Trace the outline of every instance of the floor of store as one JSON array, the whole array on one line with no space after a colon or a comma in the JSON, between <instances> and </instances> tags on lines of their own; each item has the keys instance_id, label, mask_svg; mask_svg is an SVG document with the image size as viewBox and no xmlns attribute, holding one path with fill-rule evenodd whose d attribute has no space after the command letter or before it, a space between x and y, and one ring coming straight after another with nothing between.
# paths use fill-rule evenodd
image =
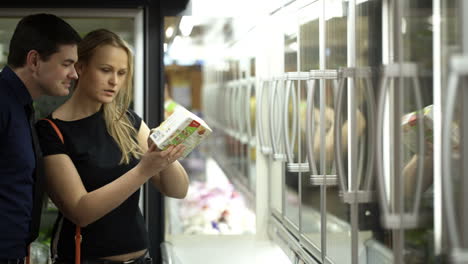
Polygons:
<instances>
[{"instance_id":1,"label":"floor of store","mask_svg":"<svg viewBox=\"0 0 468 264\"><path fill-rule=\"evenodd\" d=\"M219 263L228 264L233 263L262 263L281 264L290 263L289 259L279 246L267 238L256 235L255 224L255 213L250 210L242 196L229 181L222 170L213 159L205 157L199 153L194 154L181 162L190 176L191 182L187 197L181 200L167 198L166 203L167 214L166 241L162 246L164 263L178 264Z\"/></svg>"}]
</instances>

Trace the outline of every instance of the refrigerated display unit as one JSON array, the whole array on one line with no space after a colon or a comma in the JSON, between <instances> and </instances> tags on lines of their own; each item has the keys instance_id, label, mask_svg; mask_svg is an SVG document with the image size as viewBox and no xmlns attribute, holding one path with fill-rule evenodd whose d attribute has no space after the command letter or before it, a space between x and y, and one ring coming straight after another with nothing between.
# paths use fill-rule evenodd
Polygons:
<instances>
[{"instance_id":1,"label":"refrigerated display unit","mask_svg":"<svg viewBox=\"0 0 468 264\"><path fill-rule=\"evenodd\" d=\"M239 34L236 39L225 42L222 50L227 54L242 40L255 50L257 81L256 91L257 147L257 185L264 184L268 186L267 209L268 219L266 223L268 237L282 247L292 262L316 263L424 263L449 262L448 251L459 259L463 256L462 238L458 236L449 240L459 248L451 251L447 236L460 233L462 213L449 223L444 217L447 202L454 204L463 198L456 190L452 198L442 197L443 176L441 151L444 140L441 133L441 116L445 111L441 104L447 85L444 79L449 79L451 98L448 104L454 107L455 90L462 86L463 64L460 54L447 63L451 54L460 53L462 40L463 19L459 18L464 3L455 1L343 0L304 1L287 1L257 20L248 33L255 32L257 38ZM216 89L225 85L223 79L213 78L210 84L211 95L205 94L207 110L216 99ZM450 118L454 120L451 131L449 123L443 127L456 135L461 110L457 109ZM207 58L205 77L212 76L219 62ZM448 225L457 226L447 235L443 232ZM451 193L454 187L449 184L445 193ZM449 210L451 214L461 211L455 208Z\"/></svg>"}]
</instances>

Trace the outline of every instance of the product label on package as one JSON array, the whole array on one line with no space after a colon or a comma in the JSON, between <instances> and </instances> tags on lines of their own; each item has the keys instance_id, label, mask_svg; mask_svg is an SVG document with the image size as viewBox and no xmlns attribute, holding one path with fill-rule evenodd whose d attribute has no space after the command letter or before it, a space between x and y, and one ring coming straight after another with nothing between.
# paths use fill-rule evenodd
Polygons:
<instances>
[{"instance_id":1,"label":"product label on package","mask_svg":"<svg viewBox=\"0 0 468 264\"><path fill-rule=\"evenodd\" d=\"M171 145L177 145L183 142L193 134L201 124L196 121L192 121L191 123L172 138L170 140L166 148Z\"/></svg>"},{"instance_id":2,"label":"product label on package","mask_svg":"<svg viewBox=\"0 0 468 264\"><path fill-rule=\"evenodd\" d=\"M152 130L150 137L160 150L166 150L169 146L182 144L185 146L185 150L181 158L185 157L207 136L212 132L205 122L198 117L181 106L177 106L172 114L157 128Z\"/></svg>"}]
</instances>

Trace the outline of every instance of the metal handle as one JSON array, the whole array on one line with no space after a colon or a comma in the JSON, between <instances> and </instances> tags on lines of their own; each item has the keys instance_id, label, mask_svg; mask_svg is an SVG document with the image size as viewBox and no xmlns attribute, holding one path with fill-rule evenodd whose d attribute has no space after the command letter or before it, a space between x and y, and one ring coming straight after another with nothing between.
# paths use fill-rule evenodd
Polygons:
<instances>
[{"instance_id":1,"label":"metal handle","mask_svg":"<svg viewBox=\"0 0 468 264\"><path fill-rule=\"evenodd\" d=\"M375 139L374 130L374 124L375 120L374 113L375 109L374 102L374 97L370 81L371 73L370 68L367 67L363 68L344 68L340 69L340 79L337 91L335 118L335 123L337 124L334 131L335 141L335 156L340 184L343 194L343 200L348 203L357 203L368 202L374 199L374 193L371 189L374 156L374 147L373 143ZM342 133L341 129L342 121L342 113L344 85L346 78L353 78L354 80L358 78L364 78L366 86L365 89L368 100L367 101L369 119L368 126L369 140L367 144L367 162L365 180L364 186L361 186L364 163L364 158L365 141L361 139L359 147L359 154L357 189L347 187L347 176L343 165L342 154ZM348 128L353 127L348 124Z\"/></svg>"},{"instance_id":2,"label":"metal handle","mask_svg":"<svg viewBox=\"0 0 468 264\"><path fill-rule=\"evenodd\" d=\"M230 136L232 136L231 130L232 131L231 125L231 121L232 103L230 100L231 98L231 94L230 83L227 83L224 90L225 90L224 95L225 105L226 105L228 110L227 112L225 111L224 119L225 127L225 132Z\"/></svg>"},{"instance_id":3,"label":"metal handle","mask_svg":"<svg viewBox=\"0 0 468 264\"><path fill-rule=\"evenodd\" d=\"M385 187L385 182L383 164L383 128L384 112L385 104L387 89L387 79L384 73L382 79L380 83L380 93L377 110L377 140L376 142L377 154L378 184L380 189L379 194L380 199L382 204L381 209L384 215L389 215L389 210L388 206L387 193Z\"/></svg>"},{"instance_id":4,"label":"metal handle","mask_svg":"<svg viewBox=\"0 0 468 264\"><path fill-rule=\"evenodd\" d=\"M315 87L316 79L311 80L307 81L307 92L308 92L307 96L306 117L306 133L306 137L307 155L309 166L309 171L311 171L312 175L319 175L316 165L313 150L314 139L315 133L314 127L315 117L313 112L315 107L314 106L314 99Z\"/></svg>"},{"instance_id":5,"label":"metal handle","mask_svg":"<svg viewBox=\"0 0 468 264\"><path fill-rule=\"evenodd\" d=\"M424 141L424 125L422 111L422 98L419 84L416 65L409 63L389 65L385 70L382 76L381 89L381 94L379 100L378 112L377 129L378 140L377 141L377 152L378 158L377 162L378 168L378 175L380 192L380 198L382 203L381 207L384 213L384 222L393 228L411 228L417 226L419 219L419 210L422 193L422 184L424 169L424 154L425 150ZM389 206L389 202L387 198L387 193L385 187L385 182L383 164L383 126L385 102L386 98L387 78L391 77L397 77L401 78L406 77L412 79L414 87L417 107L418 123L418 133L419 137L418 146L420 157L418 161L417 180L415 196L411 214L405 213L404 212L399 216L390 214ZM401 126L401 122L397 125Z\"/></svg>"},{"instance_id":6,"label":"metal handle","mask_svg":"<svg viewBox=\"0 0 468 264\"><path fill-rule=\"evenodd\" d=\"M262 107L262 99L264 86L269 82L266 80L259 80L260 84L256 92L256 132L259 143L260 152L263 154L267 154L263 151L264 144L263 131L263 127L261 123Z\"/></svg>"},{"instance_id":7,"label":"metal handle","mask_svg":"<svg viewBox=\"0 0 468 264\"><path fill-rule=\"evenodd\" d=\"M373 172L374 167L375 151L374 145L375 139L375 129L376 124L375 115L375 99L372 87L370 76L364 79L366 80L366 88L368 100L367 99L369 109L368 110L368 114L369 122L367 122L369 143L367 145L367 164L366 177L364 185L366 190L370 191L372 189L374 170Z\"/></svg>"},{"instance_id":8,"label":"metal handle","mask_svg":"<svg viewBox=\"0 0 468 264\"><path fill-rule=\"evenodd\" d=\"M239 89L237 88L238 82L239 81L234 81L231 88L232 90L232 97L234 101L233 102L232 106L233 106L231 114L232 128L233 128L234 138L240 141L240 139L239 118L237 117L237 113L239 113L239 97L240 99L239 93Z\"/></svg>"},{"instance_id":9,"label":"metal handle","mask_svg":"<svg viewBox=\"0 0 468 264\"><path fill-rule=\"evenodd\" d=\"M412 78L416 97L416 103L418 111L416 112L418 117L417 120L418 124L419 144L418 148L419 150L420 157L418 160L417 179L418 179L416 187L416 193L414 202L413 213L416 215L419 211L422 194L422 185L424 174L424 165L425 149L424 120L424 112L420 87L419 82L416 75Z\"/></svg>"},{"instance_id":10,"label":"metal handle","mask_svg":"<svg viewBox=\"0 0 468 264\"><path fill-rule=\"evenodd\" d=\"M442 131L442 157L444 174L442 178L443 182L443 199L447 217L446 216L448 230L449 234L449 238L453 248L458 249L461 245L461 241L456 218L455 203L453 196L454 192L453 184L451 180L452 175L451 166L451 129L454 112L456 96L458 89L458 74L452 68L452 71L449 75L448 84L448 88L446 100L446 116L443 120ZM455 65L455 58L452 58L451 64Z\"/></svg>"},{"instance_id":11,"label":"metal handle","mask_svg":"<svg viewBox=\"0 0 468 264\"><path fill-rule=\"evenodd\" d=\"M238 109L237 114L239 138L240 142L244 144L248 143L248 139L246 131L246 122L245 113L247 112L245 106L245 101L244 103L245 98L243 93L246 92L245 89L245 84L246 80L238 80L237 91L238 89Z\"/></svg>"},{"instance_id":12,"label":"metal handle","mask_svg":"<svg viewBox=\"0 0 468 264\"><path fill-rule=\"evenodd\" d=\"M293 151L291 145L292 141L294 145L297 131L297 120L298 116L297 109L297 97L293 80L287 80L286 83L286 90L284 106L283 118L282 125L283 123L284 145L288 163L294 164L294 158ZM289 132L289 100L291 92L291 86L294 86L292 89L292 103L293 107L292 111L293 115L293 129L292 138L290 141Z\"/></svg>"},{"instance_id":13,"label":"metal handle","mask_svg":"<svg viewBox=\"0 0 468 264\"><path fill-rule=\"evenodd\" d=\"M205 111L207 114L207 118L209 123L217 122L218 118L216 114L217 111L213 111L219 108L218 107L217 100L213 100L213 98L220 98L221 100L224 98L218 95L220 89L216 90L212 89L211 86L207 86L203 91L203 109L207 109ZM206 102L210 102L209 104Z\"/></svg>"},{"instance_id":14,"label":"metal handle","mask_svg":"<svg viewBox=\"0 0 468 264\"><path fill-rule=\"evenodd\" d=\"M247 91L245 99L246 99L246 109L245 113L246 123L247 127L246 127L248 142L251 147L254 147L256 143L255 142L255 136L253 135L251 121L251 109L250 102L253 88L255 81L255 79L251 79L253 80L248 80L247 87Z\"/></svg>"},{"instance_id":15,"label":"metal handle","mask_svg":"<svg viewBox=\"0 0 468 264\"><path fill-rule=\"evenodd\" d=\"M232 128L233 136L236 140L240 140L239 139L238 120L236 115L234 114L238 113L238 90L236 86L237 84L237 80L233 81L231 87L233 104L232 102L231 120L232 122Z\"/></svg>"},{"instance_id":16,"label":"metal handle","mask_svg":"<svg viewBox=\"0 0 468 264\"><path fill-rule=\"evenodd\" d=\"M235 90L233 86L233 82L232 81L229 83L228 90L229 90L228 97L227 101L228 100L230 108L230 113L228 113L229 119L229 123L228 128L229 126L229 132L231 137L236 138L235 120L234 119L233 114L235 111L235 94L236 96Z\"/></svg>"},{"instance_id":17,"label":"metal handle","mask_svg":"<svg viewBox=\"0 0 468 264\"><path fill-rule=\"evenodd\" d=\"M310 184L316 186L326 185L329 186L334 186L338 185L339 179L338 181L337 175L321 175L315 176L317 175L311 175L310 180Z\"/></svg>"},{"instance_id":18,"label":"metal handle","mask_svg":"<svg viewBox=\"0 0 468 264\"><path fill-rule=\"evenodd\" d=\"M276 92L276 88L278 80L274 79L272 81L272 87L270 91L269 106L269 123L268 121L269 127L269 134L270 142L272 150L272 153L274 156L277 152L275 141L273 124L274 116L274 100Z\"/></svg>"},{"instance_id":19,"label":"metal handle","mask_svg":"<svg viewBox=\"0 0 468 264\"><path fill-rule=\"evenodd\" d=\"M263 128L263 98L266 87L269 87L269 83L270 85L272 81L264 80L259 88L259 92L257 94L257 105L256 109L257 115L257 127L258 131L257 134L259 139L260 151L265 155L271 154L271 149L270 147L266 145L265 140L266 141Z\"/></svg>"},{"instance_id":20,"label":"metal handle","mask_svg":"<svg viewBox=\"0 0 468 264\"><path fill-rule=\"evenodd\" d=\"M281 151L281 146L282 128L281 130L282 124L282 118L278 118L280 122L277 127L281 128L279 129L273 129L274 119L275 115L278 110L277 109L282 109L281 100L278 101L280 102L277 107L278 108L275 108L275 103L276 101L278 88L277 85L281 80L281 79L275 81L270 99L270 136L273 153L273 159L276 160L281 160L281 161L285 160L285 156ZM276 134L277 135L276 131L280 132L277 138Z\"/></svg>"},{"instance_id":21,"label":"metal handle","mask_svg":"<svg viewBox=\"0 0 468 264\"><path fill-rule=\"evenodd\" d=\"M365 89L367 100L366 99L367 107L367 112L369 121L366 124L368 132L367 137L367 158L366 165L364 165L364 150L366 145L365 140L360 140L359 147L358 179L357 182L360 190L367 191L371 191L373 182L375 151L374 145L375 139L375 99L372 87L371 78L372 73L370 67L363 67L359 68L344 68L340 69L342 77L351 77L356 79L359 78L364 79L365 83ZM364 168L365 166L365 173L363 186L361 186L362 178ZM335 141L339 138L335 135Z\"/></svg>"},{"instance_id":22,"label":"metal handle","mask_svg":"<svg viewBox=\"0 0 468 264\"><path fill-rule=\"evenodd\" d=\"M224 87L219 87L219 89L213 89L217 91L217 95L213 97L213 100L216 101L217 108L215 110L219 113L214 113L218 127L224 131L225 131L225 114L226 110L225 97L225 91ZM218 98L222 98L219 101Z\"/></svg>"},{"instance_id":23,"label":"metal handle","mask_svg":"<svg viewBox=\"0 0 468 264\"><path fill-rule=\"evenodd\" d=\"M335 128L334 126L335 142L334 146L335 148L335 157L337 168L337 173L339 180L339 184L342 191L344 193L348 191L346 178L345 175L346 175L343 164L342 155L342 130L341 126L342 120L341 116L343 91L345 80L345 78L341 78L339 82L335 106L336 107L335 112Z\"/></svg>"},{"instance_id":24,"label":"metal handle","mask_svg":"<svg viewBox=\"0 0 468 264\"><path fill-rule=\"evenodd\" d=\"M206 103L208 103L213 100L215 105L214 108L213 116L214 118L215 124L218 128L223 127L223 122L224 114L222 114L226 111L219 111L222 103L224 103L224 89L218 89L211 89L215 91L215 92L211 99ZM219 97L222 100L218 100Z\"/></svg>"},{"instance_id":25,"label":"metal handle","mask_svg":"<svg viewBox=\"0 0 468 264\"><path fill-rule=\"evenodd\" d=\"M223 112L219 113L220 123L221 124L223 125L220 127L225 133L226 131L227 126L226 123L226 119L227 111L222 111ZM220 94L221 92L221 100L223 105L227 106L226 101L226 90L225 86L222 86L221 89Z\"/></svg>"}]
</instances>

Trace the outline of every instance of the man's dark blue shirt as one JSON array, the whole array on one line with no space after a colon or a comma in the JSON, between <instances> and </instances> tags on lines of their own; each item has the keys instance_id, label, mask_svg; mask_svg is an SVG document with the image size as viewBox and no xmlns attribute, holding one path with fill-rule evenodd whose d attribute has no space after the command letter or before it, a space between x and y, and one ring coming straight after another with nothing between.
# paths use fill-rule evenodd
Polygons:
<instances>
[{"instance_id":1,"label":"man's dark blue shirt","mask_svg":"<svg viewBox=\"0 0 468 264\"><path fill-rule=\"evenodd\" d=\"M26 107L32 103L32 99L30 94L23 83L15 73L6 65L0 75L0 259L8 259L21 258L25 256L28 242L30 235L30 226L33 203L33 194L34 176L36 165L35 153L33 147L33 141L31 137L31 130Z\"/></svg>"}]
</instances>

